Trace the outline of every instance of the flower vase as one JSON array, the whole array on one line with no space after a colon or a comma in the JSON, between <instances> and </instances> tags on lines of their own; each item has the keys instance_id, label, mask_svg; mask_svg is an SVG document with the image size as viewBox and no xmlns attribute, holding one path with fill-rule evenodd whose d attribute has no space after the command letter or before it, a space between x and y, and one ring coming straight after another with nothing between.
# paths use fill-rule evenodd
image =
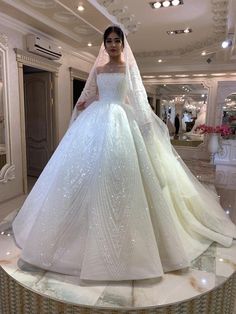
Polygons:
<instances>
[{"instance_id":1,"label":"flower vase","mask_svg":"<svg viewBox=\"0 0 236 314\"><path fill-rule=\"evenodd\" d=\"M219 151L220 147L219 142L219 134L217 133L214 133L210 134L208 142L208 150L210 153L210 163L213 164L214 164L215 154Z\"/></svg>"}]
</instances>

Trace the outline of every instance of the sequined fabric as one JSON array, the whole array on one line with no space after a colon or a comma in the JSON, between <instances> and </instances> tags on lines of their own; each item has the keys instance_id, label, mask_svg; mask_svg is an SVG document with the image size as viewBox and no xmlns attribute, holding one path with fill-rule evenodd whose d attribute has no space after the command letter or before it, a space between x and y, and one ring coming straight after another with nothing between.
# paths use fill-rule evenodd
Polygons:
<instances>
[{"instance_id":1,"label":"sequined fabric","mask_svg":"<svg viewBox=\"0 0 236 314\"><path fill-rule=\"evenodd\" d=\"M157 134L148 128L144 132L136 121L134 108L125 102L127 96L125 74L121 73L101 73L96 77L99 91L99 100L94 102L84 111L79 116L68 130L25 202L13 224L15 238L22 251L22 258L32 264L52 271L79 276L83 279L92 280L126 280L159 277L165 272L187 267L190 261L202 253L214 240L224 245L230 245L235 234L235 227L224 213L215 199L205 192L200 194L175 156L163 149Z\"/></svg>"}]
</instances>

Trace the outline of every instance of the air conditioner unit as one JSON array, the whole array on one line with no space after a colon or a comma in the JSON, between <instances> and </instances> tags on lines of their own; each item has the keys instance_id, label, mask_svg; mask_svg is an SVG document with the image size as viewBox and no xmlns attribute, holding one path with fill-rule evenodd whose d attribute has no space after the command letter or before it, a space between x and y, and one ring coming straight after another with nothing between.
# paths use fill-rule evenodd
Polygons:
<instances>
[{"instance_id":1,"label":"air conditioner unit","mask_svg":"<svg viewBox=\"0 0 236 314\"><path fill-rule=\"evenodd\" d=\"M48 41L48 40L37 35L31 34L30 34L26 36L26 40L27 50L33 53L40 55L49 59L56 60L60 59L62 56L62 54L59 48L54 44Z\"/></svg>"}]
</instances>

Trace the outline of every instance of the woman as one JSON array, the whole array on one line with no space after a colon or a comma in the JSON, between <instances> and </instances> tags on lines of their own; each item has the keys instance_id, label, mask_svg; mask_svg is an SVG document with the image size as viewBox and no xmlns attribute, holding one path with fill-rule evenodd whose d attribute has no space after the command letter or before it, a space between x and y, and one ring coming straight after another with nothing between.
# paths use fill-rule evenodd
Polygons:
<instances>
[{"instance_id":1,"label":"woman","mask_svg":"<svg viewBox=\"0 0 236 314\"><path fill-rule=\"evenodd\" d=\"M16 241L22 249L22 259L41 268L66 274L77 275L86 280L130 280L159 277L165 272L188 267L191 261L202 253L214 241L229 247L236 232L235 226L221 208L215 196L210 194L192 175L170 145L168 131L164 123L153 114L147 101L147 96L135 60L128 44L120 28L113 26L107 29L104 34L104 42L77 105L78 109L87 108L76 118L78 110L74 110L72 124L26 200L13 225Z\"/></svg>"}]
</instances>

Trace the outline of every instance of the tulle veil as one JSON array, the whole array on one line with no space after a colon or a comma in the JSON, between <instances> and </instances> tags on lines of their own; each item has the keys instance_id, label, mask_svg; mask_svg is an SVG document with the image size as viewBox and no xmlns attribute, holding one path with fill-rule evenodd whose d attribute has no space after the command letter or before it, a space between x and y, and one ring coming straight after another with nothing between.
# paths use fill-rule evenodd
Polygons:
<instances>
[{"instance_id":1,"label":"tulle veil","mask_svg":"<svg viewBox=\"0 0 236 314\"><path fill-rule=\"evenodd\" d=\"M127 93L129 105L133 108L134 114L147 147L151 152L151 154L155 155L155 146L161 147L162 155L157 156L155 161L159 166L159 171L158 176L163 185L170 184L174 185L178 189L179 176L188 177L189 185L185 187L185 189L180 188L179 193L187 198L200 194L205 198L213 202L212 205L214 207L215 202L219 202L217 194L207 189L199 181L191 172L177 152L171 144L168 128L164 122L153 112L151 107L148 102L147 94L142 80L138 66L131 48L125 35L124 37L124 48L122 54L122 58L125 64L125 70L127 85ZM105 65L109 61L109 57L106 51L103 43L102 42L98 55L90 72L84 88L77 102L85 101L94 97L97 93L96 76L96 69ZM78 117L79 113L75 105L69 125ZM162 165L162 161L169 163L169 169L163 168ZM217 206L219 215L222 216L222 208Z\"/></svg>"}]
</instances>

